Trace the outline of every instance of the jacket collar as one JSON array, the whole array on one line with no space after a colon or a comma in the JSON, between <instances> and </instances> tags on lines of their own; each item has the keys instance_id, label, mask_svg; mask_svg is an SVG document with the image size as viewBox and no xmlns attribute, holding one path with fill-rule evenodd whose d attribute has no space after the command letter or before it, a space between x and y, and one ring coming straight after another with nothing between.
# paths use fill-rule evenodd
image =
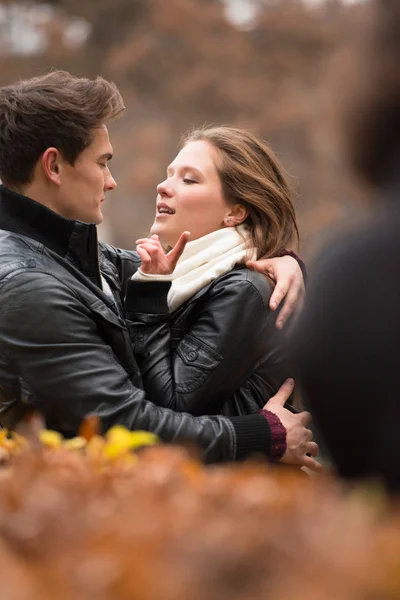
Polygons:
<instances>
[{"instance_id":1,"label":"jacket collar","mask_svg":"<svg viewBox=\"0 0 400 600\"><path fill-rule=\"evenodd\" d=\"M98 245L96 225L73 220L67 219L56 213L45 206L27 197L12 191L0 184L0 229L19 234L35 240L62 257L68 260L82 272L101 287L98 254Z\"/></svg>"}]
</instances>

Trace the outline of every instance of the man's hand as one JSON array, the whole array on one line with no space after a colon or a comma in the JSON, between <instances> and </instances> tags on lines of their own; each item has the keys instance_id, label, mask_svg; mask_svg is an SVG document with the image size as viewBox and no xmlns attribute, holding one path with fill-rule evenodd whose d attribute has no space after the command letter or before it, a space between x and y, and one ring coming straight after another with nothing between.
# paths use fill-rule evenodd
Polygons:
<instances>
[{"instance_id":1,"label":"man's hand","mask_svg":"<svg viewBox=\"0 0 400 600\"><path fill-rule=\"evenodd\" d=\"M301 269L297 261L292 256L285 256L276 258L260 259L257 261L250 261L246 263L246 267L268 275L277 283L271 297L269 305L271 310L275 310L279 305L282 299L285 298L283 306L279 313L276 325L278 329L281 329L292 313L297 314L301 311L304 302L305 290L303 277Z\"/></svg>"},{"instance_id":2,"label":"man's hand","mask_svg":"<svg viewBox=\"0 0 400 600\"><path fill-rule=\"evenodd\" d=\"M190 232L183 232L173 249L166 255L160 243L158 235L154 234L149 238L138 239L136 242L137 246L137 251L141 259L141 271L146 274L165 275L171 274L174 270L178 261L184 250L190 236Z\"/></svg>"},{"instance_id":3,"label":"man's hand","mask_svg":"<svg viewBox=\"0 0 400 600\"><path fill-rule=\"evenodd\" d=\"M286 443L287 447L285 453L279 462L291 465L295 465L304 466L316 472L322 471L322 465L313 458L318 455L318 447L316 443L312 441L312 431L306 428L311 419L311 415L307 412L302 412L295 415L283 406L292 393L294 386L294 381L289 378L280 388L276 395L271 398L263 407L277 416L286 430Z\"/></svg>"}]
</instances>

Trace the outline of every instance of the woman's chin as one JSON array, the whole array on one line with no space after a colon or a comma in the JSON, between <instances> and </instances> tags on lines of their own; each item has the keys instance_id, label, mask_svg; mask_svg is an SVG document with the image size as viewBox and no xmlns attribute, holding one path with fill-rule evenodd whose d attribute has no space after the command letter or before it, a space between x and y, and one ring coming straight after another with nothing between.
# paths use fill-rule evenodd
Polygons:
<instances>
[{"instance_id":1,"label":"woman's chin","mask_svg":"<svg viewBox=\"0 0 400 600\"><path fill-rule=\"evenodd\" d=\"M156 234L160 236L161 233L161 236L163 232L163 228L156 222L154 222L150 229L150 234L152 235Z\"/></svg>"}]
</instances>

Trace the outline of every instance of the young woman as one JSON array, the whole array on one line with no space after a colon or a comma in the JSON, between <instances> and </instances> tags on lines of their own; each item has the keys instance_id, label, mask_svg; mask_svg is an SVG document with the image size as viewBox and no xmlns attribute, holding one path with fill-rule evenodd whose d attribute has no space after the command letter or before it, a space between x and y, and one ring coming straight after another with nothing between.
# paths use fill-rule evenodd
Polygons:
<instances>
[{"instance_id":1,"label":"young woman","mask_svg":"<svg viewBox=\"0 0 400 600\"><path fill-rule=\"evenodd\" d=\"M278 161L262 140L243 130L227 127L197 129L185 138L180 152L167 169L167 177L158 187L155 218L149 239L138 240L136 248L143 263L129 290L126 305L135 343L134 351L140 367L147 396L156 404L195 415L216 414L234 416L258 412L291 373L282 349L282 332L275 327L276 314L268 307L273 287L265 276L246 267L245 261L277 255L298 239L298 233L290 190ZM173 247L168 255L162 250Z\"/></svg>"}]
</instances>

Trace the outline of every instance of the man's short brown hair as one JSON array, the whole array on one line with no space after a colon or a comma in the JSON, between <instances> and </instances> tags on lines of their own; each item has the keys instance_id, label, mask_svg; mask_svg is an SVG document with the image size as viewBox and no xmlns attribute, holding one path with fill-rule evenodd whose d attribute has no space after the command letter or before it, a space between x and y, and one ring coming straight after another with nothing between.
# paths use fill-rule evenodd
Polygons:
<instances>
[{"instance_id":1,"label":"man's short brown hair","mask_svg":"<svg viewBox=\"0 0 400 600\"><path fill-rule=\"evenodd\" d=\"M78 156L92 141L93 130L119 115L125 109L122 98L116 86L100 77L93 80L75 77L64 71L55 71L0 88L0 178L7 186L30 183L35 165L47 148L56 147L70 164L74 164Z\"/></svg>"}]
</instances>

